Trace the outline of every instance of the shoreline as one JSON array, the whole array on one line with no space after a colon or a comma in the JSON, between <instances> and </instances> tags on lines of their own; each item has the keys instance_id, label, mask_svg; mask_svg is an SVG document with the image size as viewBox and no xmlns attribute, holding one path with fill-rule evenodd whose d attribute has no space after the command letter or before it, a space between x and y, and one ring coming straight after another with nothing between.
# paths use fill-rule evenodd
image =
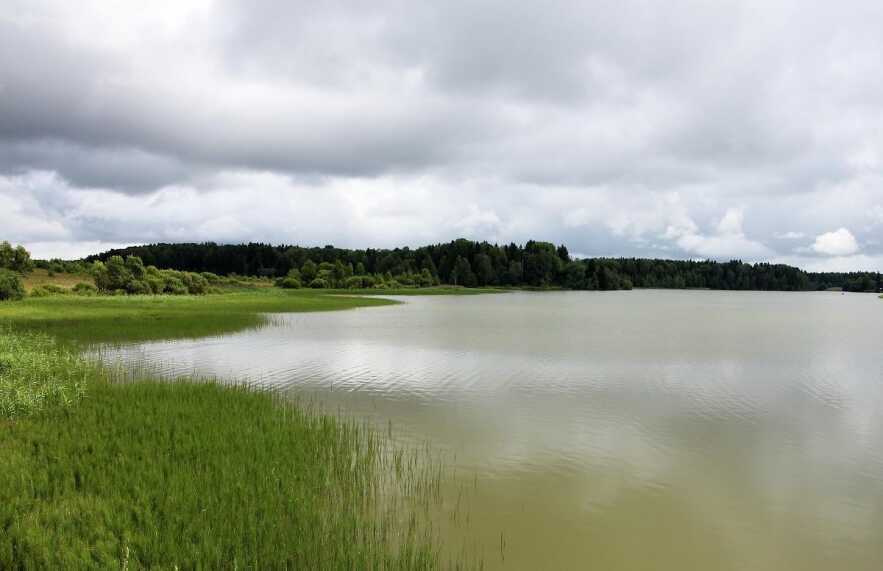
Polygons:
<instances>
[{"instance_id":1,"label":"shoreline","mask_svg":"<svg viewBox=\"0 0 883 571\"><path fill-rule=\"evenodd\" d=\"M301 312L383 306L396 302L371 298L263 292L175 298L48 298L0 305L0 399L6 405L0 444L8 465L0 479L0 523L7 531L0 540L0 567L181 567L438 569L441 565L438 541L423 507L438 501L442 469L424 452L395 449L389 437L356 422L314 411L300 403L283 402L277 393L190 377L169 381L148 376L122 383L118 373L82 356L81 347L105 342L205 336L260 325L266 311ZM209 319L206 327L183 327L197 319Z\"/></svg>"}]
</instances>

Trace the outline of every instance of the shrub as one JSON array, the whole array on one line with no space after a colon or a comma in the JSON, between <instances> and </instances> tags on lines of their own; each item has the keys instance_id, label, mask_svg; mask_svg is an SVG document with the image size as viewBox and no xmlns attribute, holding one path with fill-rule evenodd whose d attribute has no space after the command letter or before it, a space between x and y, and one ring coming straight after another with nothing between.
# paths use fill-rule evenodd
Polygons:
<instances>
[{"instance_id":1,"label":"shrub","mask_svg":"<svg viewBox=\"0 0 883 571\"><path fill-rule=\"evenodd\" d=\"M279 280L279 287L286 289L298 289L302 287L302 283L298 278L294 277L287 277Z\"/></svg>"},{"instance_id":2,"label":"shrub","mask_svg":"<svg viewBox=\"0 0 883 571\"><path fill-rule=\"evenodd\" d=\"M164 292L169 294L176 295L185 295L189 292L187 288L182 281L182 280L176 277L167 277L165 280Z\"/></svg>"},{"instance_id":3,"label":"shrub","mask_svg":"<svg viewBox=\"0 0 883 571\"><path fill-rule=\"evenodd\" d=\"M80 282L75 285L72 289L73 293L77 295L86 296L93 295L97 294L97 289L94 285L84 282Z\"/></svg>"},{"instance_id":4,"label":"shrub","mask_svg":"<svg viewBox=\"0 0 883 571\"><path fill-rule=\"evenodd\" d=\"M319 289L327 288L328 284L326 280L321 278L316 278L310 282L309 286L310 288Z\"/></svg>"},{"instance_id":5,"label":"shrub","mask_svg":"<svg viewBox=\"0 0 883 571\"><path fill-rule=\"evenodd\" d=\"M190 294L199 295L204 294L208 290L209 284L208 280L199 274L187 272L185 272L181 278L182 281Z\"/></svg>"},{"instance_id":6,"label":"shrub","mask_svg":"<svg viewBox=\"0 0 883 571\"><path fill-rule=\"evenodd\" d=\"M223 281L222 277L210 272L203 272L199 274L210 284L214 285L219 283Z\"/></svg>"},{"instance_id":7,"label":"shrub","mask_svg":"<svg viewBox=\"0 0 883 571\"><path fill-rule=\"evenodd\" d=\"M162 277L158 276L149 276L145 280L150 287L151 293L156 294L162 294L164 291L166 283Z\"/></svg>"},{"instance_id":8,"label":"shrub","mask_svg":"<svg viewBox=\"0 0 883 571\"><path fill-rule=\"evenodd\" d=\"M0 301L8 300L13 301L23 299L25 292L20 278L17 273L4 269L0 269Z\"/></svg>"},{"instance_id":9,"label":"shrub","mask_svg":"<svg viewBox=\"0 0 883 571\"><path fill-rule=\"evenodd\" d=\"M36 287L30 292L30 296L38 298L46 297L54 295L62 295L69 294L70 291L60 286L52 284L47 284Z\"/></svg>"},{"instance_id":10,"label":"shrub","mask_svg":"<svg viewBox=\"0 0 883 571\"><path fill-rule=\"evenodd\" d=\"M138 295L144 295L153 293L151 286L146 280L140 279L135 279L128 282L126 286L126 290L129 294Z\"/></svg>"},{"instance_id":11,"label":"shrub","mask_svg":"<svg viewBox=\"0 0 883 571\"><path fill-rule=\"evenodd\" d=\"M28 293L28 297L33 298L43 298L48 297L52 295L41 286L36 286Z\"/></svg>"}]
</instances>

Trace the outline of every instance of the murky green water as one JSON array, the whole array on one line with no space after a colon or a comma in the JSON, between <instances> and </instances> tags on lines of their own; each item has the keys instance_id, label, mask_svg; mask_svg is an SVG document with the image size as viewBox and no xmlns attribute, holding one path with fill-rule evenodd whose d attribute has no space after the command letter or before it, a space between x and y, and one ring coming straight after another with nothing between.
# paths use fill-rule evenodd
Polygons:
<instances>
[{"instance_id":1,"label":"murky green water","mask_svg":"<svg viewBox=\"0 0 883 571\"><path fill-rule=\"evenodd\" d=\"M883 299L861 294L676 291L625 292L517 293L493 296L405 298L406 305L331 313L278 316L271 327L218 338L141 345L118 350L120 358L149 361L169 373L194 373L252 380L310 396L350 414L367 418L445 451L464 481L477 481L460 500L470 521L449 527L442 522L450 541L479 547L489 569L624 569L883 570Z\"/></svg>"}]
</instances>

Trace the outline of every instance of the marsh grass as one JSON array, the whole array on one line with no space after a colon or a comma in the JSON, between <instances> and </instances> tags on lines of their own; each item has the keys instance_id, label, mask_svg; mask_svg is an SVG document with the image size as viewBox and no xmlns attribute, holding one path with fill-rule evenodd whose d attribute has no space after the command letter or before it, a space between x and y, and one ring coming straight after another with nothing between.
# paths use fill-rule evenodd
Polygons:
<instances>
[{"instance_id":1,"label":"marsh grass","mask_svg":"<svg viewBox=\"0 0 883 571\"><path fill-rule=\"evenodd\" d=\"M34 333L14 334L8 330L0 329L0 418L12 419L32 414L52 407L67 407L77 403L82 398L87 383L99 372L83 358L57 345L54 339L46 335Z\"/></svg>"},{"instance_id":2,"label":"marsh grass","mask_svg":"<svg viewBox=\"0 0 883 571\"><path fill-rule=\"evenodd\" d=\"M222 385L206 379L160 379L152 369L104 363L82 349L108 343L204 336L263 325L271 313L341 309L390 304L391 300L267 289L209 296L50 297L0 305L0 569L423 569L475 567L470 557L442 555L433 519L442 506L443 467L428 448L403 448L388 434L254 387Z\"/></svg>"},{"instance_id":3,"label":"marsh grass","mask_svg":"<svg viewBox=\"0 0 883 571\"><path fill-rule=\"evenodd\" d=\"M259 569L439 569L438 543L427 515L439 504L443 470L427 449L405 449L392 444L392 439L354 421L320 413L308 405L284 400L274 392L188 379L160 382L88 361L38 335L15 336L6 332L1 342L25 356L4 372L31 378L33 371L57 371L70 366L79 391L77 400L43 399L42 405L24 409L13 406L0 434L0 568ZM69 379L48 374L40 379ZM32 364L38 354L45 362Z\"/></svg>"},{"instance_id":4,"label":"marsh grass","mask_svg":"<svg viewBox=\"0 0 883 571\"><path fill-rule=\"evenodd\" d=\"M268 313L323 311L370 307L392 304L391 300L352 296L333 296L311 290L288 291L272 288L262 288L248 291L200 296L95 296L91 297L61 296L31 299L15 302L0 303L0 325L14 326L18 330L40 331L51 335L61 342L80 346L99 343L124 343L163 339L195 338L232 332L264 324Z\"/></svg>"}]
</instances>

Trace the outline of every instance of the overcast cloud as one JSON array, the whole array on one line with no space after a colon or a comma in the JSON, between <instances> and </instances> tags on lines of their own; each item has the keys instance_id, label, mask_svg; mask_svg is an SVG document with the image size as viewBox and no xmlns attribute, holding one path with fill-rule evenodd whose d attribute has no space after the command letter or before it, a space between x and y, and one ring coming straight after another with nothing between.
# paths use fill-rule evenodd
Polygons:
<instances>
[{"instance_id":1,"label":"overcast cloud","mask_svg":"<svg viewBox=\"0 0 883 571\"><path fill-rule=\"evenodd\" d=\"M416 245L462 237L509 242L533 238L564 242L577 254L784 261L811 269L883 269L883 35L881 2L699 1L397 2L169 1L131 2L5 0L0 11L0 238L26 244L39 256L78 256L117 245L159 241L262 241L350 247Z\"/></svg>"}]
</instances>

